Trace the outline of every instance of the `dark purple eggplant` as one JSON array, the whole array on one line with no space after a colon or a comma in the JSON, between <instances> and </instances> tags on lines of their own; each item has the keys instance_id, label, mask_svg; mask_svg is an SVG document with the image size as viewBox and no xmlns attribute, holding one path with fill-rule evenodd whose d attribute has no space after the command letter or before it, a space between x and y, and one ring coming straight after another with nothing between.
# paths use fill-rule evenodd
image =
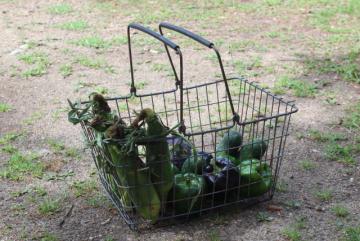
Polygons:
<instances>
[{"instance_id":1,"label":"dark purple eggplant","mask_svg":"<svg viewBox=\"0 0 360 241\"><path fill-rule=\"evenodd\" d=\"M184 138L177 136L171 136L166 138L169 145L170 157L170 158L172 162L177 168L181 170L182 166L186 159L190 157L192 154L192 147Z\"/></svg>"},{"instance_id":2,"label":"dark purple eggplant","mask_svg":"<svg viewBox=\"0 0 360 241\"><path fill-rule=\"evenodd\" d=\"M238 187L240 182L240 174L238 169L229 159L223 158L222 160L218 159L219 163L217 166L222 165L222 169L218 172L206 173L203 175L206 182L208 188L208 192L210 193L215 191L217 193L213 196L217 200L224 200L225 196L227 196L231 193L236 192L236 187Z\"/></svg>"}]
</instances>

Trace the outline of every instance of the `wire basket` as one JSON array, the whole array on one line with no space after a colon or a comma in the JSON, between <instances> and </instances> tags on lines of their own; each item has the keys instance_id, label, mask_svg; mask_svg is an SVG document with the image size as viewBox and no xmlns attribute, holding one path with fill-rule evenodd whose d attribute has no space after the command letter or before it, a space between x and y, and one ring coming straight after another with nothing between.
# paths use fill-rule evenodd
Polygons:
<instances>
[{"instance_id":1,"label":"wire basket","mask_svg":"<svg viewBox=\"0 0 360 241\"><path fill-rule=\"evenodd\" d=\"M289 127L291 114L298 111L294 103L287 102L243 78L227 78L224 70L219 52L211 42L185 29L166 23L160 23L159 28L161 35L149 29L137 24L129 24L128 29L128 42L130 58L131 82L131 93L127 96L112 98L108 98L107 102L123 121L129 124L136 118L134 110L138 111L145 108L150 108L154 110L166 126L179 125L178 131L182 138L170 135L153 139L147 142L157 143L165 140L169 147L172 164L181 169L182 162L197 156L198 160L205 155L211 165L205 164L196 170L196 175L204 180L204 186L196 195L196 203L193 195L182 199L176 199L178 192L174 185L163 200L156 222L161 223L183 217L200 216L225 206L242 203L255 203L273 198L285 147ZM131 47L130 29L135 29L146 33L160 41L164 44L175 76L175 87L169 91L144 94L137 94L135 86ZM187 87L183 86L183 61L180 47L162 35L164 28L175 31L186 36L215 51L223 78L209 83ZM138 206L132 202L124 202L124 194L136 187L122 183L115 170L125 167L115 165L107 151L94 144L91 148L93 158L97 167L100 179L108 195L129 227L134 230L148 226L150 222L139 215ZM241 137L241 142L228 148L224 153L224 149L219 150L219 146L225 137L230 138L230 131L236 131ZM92 128L85 122L80 123L89 142L95 141L96 136ZM229 155L232 149L237 150L239 154L238 159L243 159L239 165L228 165ZM186 156L178 157L176 151L180 140L184 140L188 143ZM179 58L180 69L177 73L169 48L175 51ZM212 167L219 165L217 175L211 170L205 170L204 165ZM260 147L261 154L257 155L253 154L258 143L262 143L264 147ZM267 188L256 194L259 187L265 183L266 178ZM251 172L259 172L260 178L253 177ZM251 150L251 154L246 158L245 149ZM191 206L180 211L180 205ZM152 176L146 172L150 181ZM150 182L145 185L156 185ZM221 178L222 182L216 183ZM157 185L163 185L160 181ZM137 147L142 148L140 143Z\"/></svg>"}]
</instances>

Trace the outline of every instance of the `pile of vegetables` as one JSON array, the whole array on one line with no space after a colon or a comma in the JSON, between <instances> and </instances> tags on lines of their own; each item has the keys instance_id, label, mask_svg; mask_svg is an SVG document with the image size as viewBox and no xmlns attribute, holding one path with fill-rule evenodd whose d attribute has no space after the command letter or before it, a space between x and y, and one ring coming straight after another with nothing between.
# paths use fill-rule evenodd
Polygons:
<instances>
[{"instance_id":1,"label":"pile of vegetables","mask_svg":"<svg viewBox=\"0 0 360 241\"><path fill-rule=\"evenodd\" d=\"M267 142L258 140L245 144L241 135L238 131L230 130L225 133L216 148L216 152L212 154L196 150L188 139L174 131L175 127L170 129L163 124L159 116L151 109L146 108L137 113L135 119L128 125L112 111L104 97L99 94L95 93L90 96L90 101L85 105L69 102L71 109L68 115L69 121L74 124L83 123L94 132L94 140L91 144L98 148L103 155L96 156L98 167L109 183L111 190L120 200L125 211L135 211L145 219L155 223L162 214L169 212L179 214L187 214L206 206L212 200L224 202L235 196L240 197L254 197L266 193L272 185L272 171L269 165L264 162L260 161L267 148Z\"/></svg>"}]
</instances>

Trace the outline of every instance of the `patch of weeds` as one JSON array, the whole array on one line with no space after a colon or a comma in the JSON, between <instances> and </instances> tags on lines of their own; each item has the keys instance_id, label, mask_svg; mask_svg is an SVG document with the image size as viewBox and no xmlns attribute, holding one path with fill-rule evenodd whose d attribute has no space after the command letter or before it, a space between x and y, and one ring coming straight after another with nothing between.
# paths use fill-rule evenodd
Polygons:
<instances>
[{"instance_id":1,"label":"patch of weeds","mask_svg":"<svg viewBox=\"0 0 360 241\"><path fill-rule=\"evenodd\" d=\"M267 35L269 37L274 39L275 38L281 37L279 36L281 35L280 32L274 31L270 31L272 32L268 32Z\"/></svg>"},{"instance_id":2,"label":"patch of weeds","mask_svg":"<svg viewBox=\"0 0 360 241\"><path fill-rule=\"evenodd\" d=\"M60 211L61 207L61 201L60 199L50 198L46 198L40 203L39 203L38 207L38 211L43 215L51 215L55 213Z\"/></svg>"},{"instance_id":3,"label":"patch of weeds","mask_svg":"<svg viewBox=\"0 0 360 241\"><path fill-rule=\"evenodd\" d=\"M160 72L165 72L168 74L166 75L171 75L173 73L171 67L169 65L158 63L154 63L151 68L153 71Z\"/></svg>"},{"instance_id":4,"label":"patch of weeds","mask_svg":"<svg viewBox=\"0 0 360 241\"><path fill-rule=\"evenodd\" d=\"M50 147L53 152L57 154L63 152L61 151L65 150L65 146L63 142L53 139L51 139L47 141L47 143Z\"/></svg>"},{"instance_id":5,"label":"patch of weeds","mask_svg":"<svg viewBox=\"0 0 360 241\"><path fill-rule=\"evenodd\" d=\"M317 86L311 83L300 80L298 80L291 78L287 76L283 76L279 78L279 79L275 84L273 91L276 94L282 94L286 93L286 89L288 89L292 90L293 94L298 97L314 97L317 92Z\"/></svg>"},{"instance_id":6,"label":"patch of weeds","mask_svg":"<svg viewBox=\"0 0 360 241\"><path fill-rule=\"evenodd\" d=\"M79 31L83 30L89 27L86 21L80 20L76 20L78 21L73 21L65 23L56 26L59 28L64 30Z\"/></svg>"},{"instance_id":7,"label":"patch of weeds","mask_svg":"<svg viewBox=\"0 0 360 241\"><path fill-rule=\"evenodd\" d=\"M28 118L24 119L22 123L26 125L31 125L35 123L37 121L41 119L43 114L41 112L37 111L35 112L33 112Z\"/></svg>"},{"instance_id":8,"label":"patch of weeds","mask_svg":"<svg viewBox=\"0 0 360 241\"><path fill-rule=\"evenodd\" d=\"M73 10L72 6L66 3L62 3L60 4L59 4L51 6L48 8L48 12L52 14L56 14L60 15L69 13L73 11Z\"/></svg>"},{"instance_id":9,"label":"patch of weeds","mask_svg":"<svg viewBox=\"0 0 360 241\"><path fill-rule=\"evenodd\" d=\"M44 169L44 167L43 163L38 160L38 156L36 154L24 155L19 152L15 152L17 153L12 154L9 159L5 167L6 168L1 169L0 172L0 177L5 178L12 180L21 180L23 179L25 174L28 174L35 177L42 177Z\"/></svg>"},{"instance_id":10,"label":"patch of weeds","mask_svg":"<svg viewBox=\"0 0 360 241\"><path fill-rule=\"evenodd\" d=\"M102 38L98 36L91 36L87 37L84 37L77 40L71 41L71 43L77 46L87 47L90 48L94 48L99 49L108 48L111 46L111 42L107 41Z\"/></svg>"},{"instance_id":11,"label":"patch of weeds","mask_svg":"<svg viewBox=\"0 0 360 241\"><path fill-rule=\"evenodd\" d=\"M359 241L360 239L360 226L356 227L349 227L345 229L345 233L344 238L345 241Z\"/></svg>"},{"instance_id":12,"label":"patch of weeds","mask_svg":"<svg viewBox=\"0 0 360 241\"><path fill-rule=\"evenodd\" d=\"M355 146L350 145L342 146L335 142L332 142L325 147L325 155L328 159L332 161L336 161L341 162L347 164L355 164L355 161L353 157L354 149Z\"/></svg>"},{"instance_id":13,"label":"patch of weeds","mask_svg":"<svg viewBox=\"0 0 360 241\"><path fill-rule=\"evenodd\" d=\"M43 234L40 240L41 241L57 241L59 240L54 234L48 233L44 233L46 234Z\"/></svg>"},{"instance_id":14,"label":"patch of weeds","mask_svg":"<svg viewBox=\"0 0 360 241\"><path fill-rule=\"evenodd\" d=\"M75 60L75 62L83 66L94 69L99 69L103 68L106 73L113 73L115 72L112 66L109 65L105 60L101 59L95 59L84 56L81 56Z\"/></svg>"},{"instance_id":15,"label":"patch of weeds","mask_svg":"<svg viewBox=\"0 0 360 241\"><path fill-rule=\"evenodd\" d=\"M94 83L90 83L82 81L78 81L75 85L74 87L74 91L77 92L81 91L79 90L85 88L94 87L98 84Z\"/></svg>"},{"instance_id":16,"label":"patch of weeds","mask_svg":"<svg viewBox=\"0 0 360 241\"><path fill-rule=\"evenodd\" d=\"M356 104L352 106L348 109L347 114L344 120L344 126L351 129L360 129L360 102L357 102Z\"/></svg>"},{"instance_id":17,"label":"patch of weeds","mask_svg":"<svg viewBox=\"0 0 360 241\"><path fill-rule=\"evenodd\" d=\"M76 197L85 196L90 194L94 191L97 190L97 184L94 180L90 179L89 180L81 181L76 181L72 184L71 188L74 190L74 194Z\"/></svg>"},{"instance_id":18,"label":"patch of weeds","mask_svg":"<svg viewBox=\"0 0 360 241\"><path fill-rule=\"evenodd\" d=\"M296 218L296 222L294 223L294 227L299 230L300 229L305 229L307 225L307 221L308 221L306 217L302 216Z\"/></svg>"},{"instance_id":19,"label":"patch of weeds","mask_svg":"<svg viewBox=\"0 0 360 241\"><path fill-rule=\"evenodd\" d=\"M67 157L79 159L80 158L80 154L77 148L71 147L67 148L65 150L65 156Z\"/></svg>"},{"instance_id":20,"label":"patch of weeds","mask_svg":"<svg viewBox=\"0 0 360 241\"><path fill-rule=\"evenodd\" d=\"M47 73L48 68L50 65L50 63L46 54L41 52L33 52L33 53L21 55L18 59L28 64L35 66L23 72L22 76L27 78L33 76L41 76Z\"/></svg>"},{"instance_id":21,"label":"patch of weeds","mask_svg":"<svg viewBox=\"0 0 360 241\"><path fill-rule=\"evenodd\" d=\"M218 230L213 229L211 230L207 230L209 231L208 233L207 240L212 241L221 241L220 235Z\"/></svg>"},{"instance_id":22,"label":"patch of weeds","mask_svg":"<svg viewBox=\"0 0 360 241\"><path fill-rule=\"evenodd\" d=\"M235 61L233 64L236 71L241 75L250 75L250 73L247 71L250 71L258 69L262 67L262 61L261 57L255 57L253 58L252 58L248 61ZM257 76L259 75L258 71L254 71L256 72L251 73L251 77L252 76Z\"/></svg>"},{"instance_id":23,"label":"patch of weeds","mask_svg":"<svg viewBox=\"0 0 360 241\"><path fill-rule=\"evenodd\" d=\"M304 63L308 70L315 71L321 74L331 73L335 73L339 75L343 79L347 81L356 83L360 83L360 67L358 62L360 57L360 48L351 51L344 57L340 58L338 61L329 58L321 59L307 59Z\"/></svg>"},{"instance_id":24,"label":"patch of weeds","mask_svg":"<svg viewBox=\"0 0 360 241\"><path fill-rule=\"evenodd\" d=\"M301 233L297 230L294 228L284 228L286 229L282 230L282 233L288 240L293 241L300 241L301 239Z\"/></svg>"},{"instance_id":25,"label":"patch of weeds","mask_svg":"<svg viewBox=\"0 0 360 241\"><path fill-rule=\"evenodd\" d=\"M287 207L295 209L299 209L302 205L301 201L295 200L290 200L288 201L287 201L284 203Z\"/></svg>"},{"instance_id":26,"label":"patch of weeds","mask_svg":"<svg viewBox=\"0 0 360 241\"><path fill-rule=\"evenodd\" d=\"M148 84L148 82L146 81L136 81L135 84L136 89L139 89L140 90L145 88ZM131 86L131 82L130 83L129 81L128 86Z\"/></svg>"},{"instance_id":27,"label":"patch of weeds","mask_svg":"<svg viewBox=\"0 0 360 241\"><path fill-rule=\"evenodd\" d=\"M88 198L87 197L86 203L87 201L87 204L93 207L100 207L104 205L104 203L108 203L108 199L104 196L99 194L97 195L92 196Z\"/></svg>"},{"instance_id":28,"label":"patch of weeds","mask_svg":"<svg viewBox=\"0 0 360 241\"><path fill-rule=\"evenodd\" d=\"M256 43L254 41L248 40L242 40L244 41L239 41L230 43L228 47L229 51L229 52L233 53L234 52L242 52L246 50L247 49L252 48L256 46Z\"/></svg>"},{"instance_id":29,"label":"patch of weeds","mask_svg":"<svg viewBox=\"0 0 360 241\"><path fill-rule=\"evenodd\" d=\"M97 86L96 88L95 86L94 92L96 92L103 95L107 95L109 93L109 89L106 87L101 86Z\"/></svg>"},{"instance_id":30,"label":"patch of weeds","mask_svg":"<svg viewBox=\"0 0 360 241\"><path fill-rule=\"evenodd\" d=\"M264 2L269 6L274 6L281 5L283 2L283 0L265 0Z\"/></svg>"},{"instance_id":31,"label":"patch of weeds","mask_svg":"<svg viewBox=\"0 0 360 241\"><path fill-rule=\"evenodd\" d=\"M112 237L108 235L109 236L106 236L104 241L114 241L116 240Z\"/></svg>"},{"instance_id":32,"label":"patch of weeds","mask_svg":"<svg viewBox=\"0 0 360 241\"><path fill-rule=\"evenodd\" d=\"M13 141L14 141L18 138L23 135L23 133L19 133L11 132L10 133L6 133L6 134L0 137L0 145L6 145Z\"/></svg>"},{"instance_id":33,"label":"patch of weeds","mask_svg":"<svg viewBox=\"0 0 360 241\"><path fill-rule=\"evenodd\" d=\"M279 192L286 193L288 190L288 185L285 181L281 180L278 180L276 184L276 187L275 188L277 192Z\"/></svg>"},{"instance_id":34,"label":"patch of weeds","mask_svg":"<svg viewBox=\"0 0 360 241\"><path fill-rule=\"evenodd\" d=\"M302 169L305 170L312 170L316 168L316 164L313 162L309 160L303 160L299 162Z\"/></svg>"},{"instance_id":35,"label":"patch of weeds","mask_svg":"<svg viewBox=\"0 0 360 241\"><path fill-rule=\"evenodd\" d=\"M64 78L68 77L69 76L73 73L73 69L71 64L65 64L61 66L60 65L59 71Z\"/></svg>"},{"instance_id":36,"label":"patch of weeds","mask_svg":"<svg viewBox=\"0 0 360 241\"><path fill-rule=\"evenodd\" d=\"M46 196L47 194L47 192L45 188L40 186L37 186L33 188L33 191L36 195L41 196Z\"/></svg>"},{"instance_id":37,"label":"patch of weeds","mask_svg":"<svg viewBox=\"0 0 360 241\"><path fill-rule=\"evenodd\" d=\"M332 212L338 217L345 217L349 215L349 211L348 210L345 206L338 204L334 206L331 209Z\"/></svg>"},{"instance_id":38,"label":"patch of weeds","mask_svg":"<svg viewBox=\"0 0 360 241\"><path fill-rule=\"evenodd\" d=\"M1 146L1 151L9 154L13 154L19 151L18 150L18 149L11 145L6 145L2 147Z\"/></svg>"},{"instance_id":39,"label":"patch of weeds","mask_svg":"<svg viewBox=\"0 0 360 241\"><path fill-rule=\"evenodd\" d=\"M273 220L272 216L271 218L270 215L266 212L258 212L256 216L257 221L260 222L269 222Z\"/></svg>"},{"instance_id":40,"label":"patch of weeds","mask_svg":"<svg viewBox=\"0 0 360 241\"><path fill-rule=\"evenodd\" d=\"M347 140L346 136L345 135L340 133L326 132L321 132L317 130L310 130L309 133L310 138L313 140L321 142L326 142L333 141L331 142L338 141L342 141Z\"/></svg>"},{"instance_id":41,"label":"patch of weeds","mask_svg":"<svg viewBox=\"0 0 360 241\"><path fill-rule=\"evenodd\" d=\"M63 113L67 113L69 110L69 108L67 107L65 108L59 108L53 111L55 112L52 113L52 117L55 119L53 120L58 120Z\"/></svg>"},{"instance_id":42,"label":"patch of weeds","mask_svg":"<svg viewBox=\"0 0 360 241\"><path fill-rule=\"evenodd\" d=\"M326 103L330 104L331 105L337 105L338 103L336 98L336 94L331 92L328 92L330 93L326 93L325 96L324 94Z\"/></svg>"},{"instance_id":43,"label":"patch of weeds","mask_svg":"<svg viewBox=\"0 0 360 241\"><path fill-rule=\"evenodd\" d=\"M317 191L315 194L316 197L321 201L326 202L331 200L333 196L332 191L330 190L319 190L321 191Z\"/></svg>"},{"instance_id":44,"label":"patch of weeds","mask_svg":"<svg viewBox=\"0 0 360 241\"><path fill-rule=\"evenodd\" d=\"M2 113L10 111L12 109L10 105L6 103L0 103L0 113Z\"/></svg>"},{"instance_id":45,"label":"patch of weeds","mask_svg":"<svg viewBox=\"0 0 360 241\"><path fill-rule=\"evenodd\" d=\"M112 45L117 45L121 46L122 45L127 44L127 36L117 36L113 38L110 41Z\"/></svg>"}]
</instances>

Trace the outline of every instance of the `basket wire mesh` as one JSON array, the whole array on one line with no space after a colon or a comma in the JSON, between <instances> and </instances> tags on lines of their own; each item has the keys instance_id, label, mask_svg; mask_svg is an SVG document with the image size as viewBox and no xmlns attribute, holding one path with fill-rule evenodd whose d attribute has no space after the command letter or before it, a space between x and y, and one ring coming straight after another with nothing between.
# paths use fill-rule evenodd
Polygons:
<instances>
[{"instance_id":1,"label":"basket wire mesh","mask_svg":"<svg viewBox=\"0 0 360 241\"><path fill-rule=\"evenodd\" d=\"M158 222L173 220L177 218L203 215L211 211L225 206L242 203L252 204L269 199L273 197L285 148L290 122L290 116L298 110L293 102L287 102L244 78L227 78L224 70L219 52L215 49L214 44L182 28L166 23L160 23L160 33L163 34L162 28L173 30L186 36L212 49L216 52L223 78L209 83L184 87L182 78L183 74L182 58L180 47L164 37L152 31L137 24L130 24L128 28L128 39L130 58L130 65L132 81L130 95L106 99L109 105L123 121L129 124L137 117L134 112L146 108L150 108L154 110L166 126L180 124L179 131L193 146L197 151L207 153L216 160L219 153L217 146L223 137L228 134L230 129L238 131L243 138L242 145L235 148L243 148L258 139L267 143L267 147L260 160L260 164L265 163L270 167L272 179L271 186L264 194L254 197L250 196L251 188L257 183L249 181L245 183L239 179L235 184L227 182L225 188L218 190L214 186L205 192L199 194L196 209L180 213L175 211L175 207L179 201L188 201L192 198L181 200L164 197L168 199L162 207L158 218ZM138 94L136 92L132 62L130 30L132 28L147 33L163 42L175 75L175 85L174 89L162 92ZM91 151L101 182L110 198L129 227L133 230L148 226L150 222L139 216L135 203L127 205L122 200L124 193L134 187L121 183L115 169L124 167L115 165L107 151L93 144ZM81 125L87 139L90 143L96 141L96 136L92 128L82 121ZM168 47L172 48L180 58L180 73L176 72ZM174 151L175 142L173 137L166 137L170 150ZM169 197L176 195L173 188L169 193Z\"/></svg>"}]
</instances>

